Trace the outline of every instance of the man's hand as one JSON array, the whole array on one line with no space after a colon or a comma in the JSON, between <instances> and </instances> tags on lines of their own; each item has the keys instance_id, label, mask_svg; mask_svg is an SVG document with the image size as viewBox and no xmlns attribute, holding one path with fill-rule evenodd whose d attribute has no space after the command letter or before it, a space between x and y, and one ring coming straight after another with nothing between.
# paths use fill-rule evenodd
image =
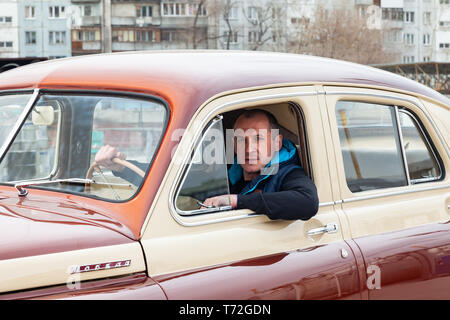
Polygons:
<instances>
[{"instance_id":1,"label":"man's hand","mask_svg":"<svg viewBox=\"0 0 450 320\"><path fill-rule=\"evenodd\" d=\"M224 206L231 205L232 209L235 209L237 205L237 195L224 195L208 198L202 203L206 206L210 206L219 207Z\"/></svg>"},{"instance_id":2,"label":"man's hand","mask_svg":"<svg viewBox=\"0 0 450 320\"><path fill-rule=\"evenodd\" d=\"M118 158L122 160L126 160L126 156L123 152L118 152L116 148L109 145L105 145L100 148L96 155L94 160L97 164L105 167L111 170L121 172L124 168L123 166L112 162L113 157L114 158Z\"/></svg>"}]
</instances>

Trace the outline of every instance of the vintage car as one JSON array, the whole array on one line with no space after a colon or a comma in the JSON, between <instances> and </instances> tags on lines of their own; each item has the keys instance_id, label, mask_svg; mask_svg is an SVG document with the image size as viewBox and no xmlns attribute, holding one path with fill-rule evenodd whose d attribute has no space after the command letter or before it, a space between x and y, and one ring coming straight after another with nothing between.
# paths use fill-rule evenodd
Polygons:
<instances>
[{"instance_id":1,"label":"vintage car","mask_svg":"<svg viewBox=\"0 0 450 320\"><path fill-rule=\"evenodd\" d=\"M37 63L7 71L0 76L0 299L425 299L450 299L450 123L450 102L448 98L418 83L382 70L347 62L309 56L261 52L168 51L117 53L69 58ZM205 198L229 192L227 166L226 131L232 127L238 113L251 108L265 109L277 118L283 136L295 143L303 169L316 185L320 204L317 214L307 220L271 220L268 216L245 209L234 210L229 206L202 206ZM113 160L135 173L135 181L130 181L95 163L95 156L102 145L111 145L126 154L126 159ZM214 158L220 161L201 161L207 149Z\"/></svg>"}]
</instances>

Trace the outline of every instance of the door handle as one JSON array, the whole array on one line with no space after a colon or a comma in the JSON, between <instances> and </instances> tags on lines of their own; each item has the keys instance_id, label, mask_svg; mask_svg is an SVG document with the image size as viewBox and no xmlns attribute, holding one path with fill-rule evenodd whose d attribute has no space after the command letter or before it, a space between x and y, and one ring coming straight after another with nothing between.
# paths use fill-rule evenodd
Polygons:
<instances>
[{"instance_id":1,"label":"door handle","mask_svg":"<svg viewBox=\"0 0 450 320\"><path fill-rule=\"evenodd\" d=\"M307 232L307 235L310 236L326 233L336 233L338 230L338 225L334 223L329 223L322 227L312 229Z\"/></svg>"}]
</instances>

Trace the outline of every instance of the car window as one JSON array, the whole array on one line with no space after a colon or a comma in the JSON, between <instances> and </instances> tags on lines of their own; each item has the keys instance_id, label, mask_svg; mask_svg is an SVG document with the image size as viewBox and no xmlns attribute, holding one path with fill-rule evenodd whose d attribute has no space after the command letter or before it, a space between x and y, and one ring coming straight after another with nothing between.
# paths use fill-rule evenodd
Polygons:
<instances>
[{"instance_id":1,"label":"car window","mask_svg":"<svg viewBox=\"0 0 450 320\"><path fill-rule=\"evenodd\" d=\"M339 101L336 105L336 114L340 143L344 164L346 178L349 189L354 192L391 187L403 186L407 185L407 181L396 122L395 107L391 106L369 103L350 101Z\"/></svg>"},{"instance_id":2,"label":"car window","mask_svg":"<svg viewBox=\"0 0 450 320\"><path fill-rule=\"evenodd\" d=\"M403 142L410 178L412 183L416 183L439 179L441 172L437 161L434 155L433 150L428 142L423 130L412 114L405 110L400 110L399 117Z\"/></svg>"},{"instance_id":3,"label":"car window","mask_svg":"<svg viewBox=\"0 0 450 320\"><path fill-rule=\"evenodd\" d=\"M215 118L206 130L197 144L195 149L186 168L175 199L176 207L180 214L193 214L205 212L216 211L221 208L209 208L201 207L201 203L208 198L220 195L229 194L229 190L225 149L225 143L221 118Z\"/></svg>"}]
</instances>

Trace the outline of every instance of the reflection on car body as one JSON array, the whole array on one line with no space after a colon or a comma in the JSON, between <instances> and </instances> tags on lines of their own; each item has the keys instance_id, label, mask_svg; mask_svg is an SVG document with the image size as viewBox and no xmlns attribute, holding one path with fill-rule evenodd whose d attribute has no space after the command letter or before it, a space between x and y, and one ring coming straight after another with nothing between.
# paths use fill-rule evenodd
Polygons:
<instances>
[{"instance_id":1,"label":"reflection on car body","mask_svg":"<svg viewBox=\"0 0 450 320\"><path fill-rule=\"evenodd\" d=\"M341 61L307 56L257 52L181 51L120 53L63 59L26 66L2 73L0 79L0 140L0 299L333 299L450 299L450 202L449 99L417 83L387 72ZM320 203L318 213L308 220L273 220L247 209L233 210L229 205L218 208L201 206L207 197L230 192L227 161L226 134L242 110L261 109L272 114L279 123L281 133L297 150L301 167L317 188ZM95 163L95 155L104 144L114 146L126 154L125 164L131 180ZM223 157L224 163L202 162L202 148Z\"/></svg>"}]
</instances>

